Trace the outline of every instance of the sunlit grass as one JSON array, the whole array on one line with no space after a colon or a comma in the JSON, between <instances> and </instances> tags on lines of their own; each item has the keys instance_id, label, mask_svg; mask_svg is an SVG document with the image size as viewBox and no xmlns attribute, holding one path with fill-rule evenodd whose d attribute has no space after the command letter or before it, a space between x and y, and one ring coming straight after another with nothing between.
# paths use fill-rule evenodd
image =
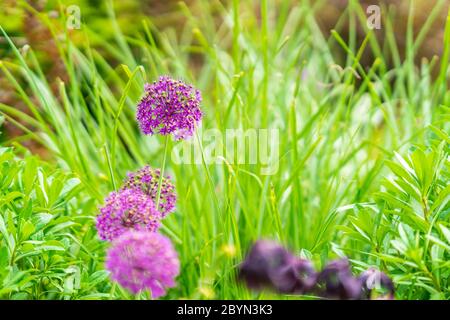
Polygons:
<instances>
[{"instance_id":1,"label":"sunlit grass","mask_svg":"<svg viewBox=\"0 0 450 320\"><path fill-rule=\"evenodd\" d=\"M45 145L59 166L79 178L86 193L86 200L99 204L108 193L119 186L127 171L137 169L146 164L156 167L162 166L164 141L162 137L140 135L134 119L135 109L145 81L152 81L162 74L169 74L195 84L202 92L204 117L202 129L217 128L223 132L231 128L280 128L279 171L271 176L260 175L260 165L176 165L167 160L166 169L174 178L178 196L177 211L165 220L163 231L175 241L183 268L176 288L169 293L168 298L227 298L276 297L251 293L235 281L235 268L251 242L262 237L274 238L312 259L319 265L337 255L346 254L359 265L373 264L382 269L388 268L375 259L350 236L341 232L343 228L352 228L353 204L373 202L383 177L388 173L385 162L394 158L394 153L405 154L414 145L430 145L430 138L444 140L448 149L450 95L448 89L450 22L446 27L444 52L441 59L415 66L416 40L408 37L406 60L401 61L394 40L389 38L389 22L386 26L386 42L380 44L368 29L365 41L359 44L351 32L348 44L336 29L330 39L325 39L314 19L312 7L306 2L292 8L286 0L275 10L271 1L261 1L260 19L256 18L250 3L234 0L228 9L213 1L202 1L203 10L195 14L183 5L187 23L178 38L172 30L160 31L155 28L150 17L142 22L142 33L125 36L111 17L111 27L115 30L115 43L103 41L97 30L91 30L89 24L77 31L60 30L43 13L34 13L57 35L63 33L65 38L56 42L69 78L68 83L58 82L57 92L52 90L31 48L23 55L8 38L8 30L1 30L14 51L15 58L0 60L0 68L32 114L27 115L11 106L0 104L0 109L9 122L30 124L34 130L25 129L28 137ZM356 1L347 10L355 15L354 22L365 26L364 13ZM344 66L334 60L333 48L340 46L345 50L347 59ZM359 63L362 56L369 51L375 55L375 63L367 68ZM74 32L85 39L81 45L75 45L70 39ZM211 5L225 17L218 22L212 18ZM109 298L125 298L125 291L113 289ZM401 291L399 298L415 298L414 293ZM433 80L430 68L438 68L438 76ZM94 37L100 47L92 48L89 44ZM104 59L105 52L116 61ZM394 68L389 68L388 61L394 61ZM448 226L448 213L443 219ZM196 58L202 63L192 63Z\"/></svg>"}]
</instances>

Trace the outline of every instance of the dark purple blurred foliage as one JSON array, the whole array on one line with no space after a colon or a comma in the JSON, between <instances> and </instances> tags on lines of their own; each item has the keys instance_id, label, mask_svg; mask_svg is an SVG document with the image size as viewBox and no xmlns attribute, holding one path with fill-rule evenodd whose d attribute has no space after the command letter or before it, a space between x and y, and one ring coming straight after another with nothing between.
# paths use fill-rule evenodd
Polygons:
<instances>
[{"instance_id":1,"label":"dark purple blurred foliage","mask_svg":"<svg viewBox=\"0 0 450 320\"><path fill-rule=\"evenodd\" d=\"M294 257L292 257L290 261L285 265L278 269L271 277L272 282L272 286L278 291L282 293L296 293L300 294L307 293L314 285L315 272L311 262L307 260Z\"/></svg>"},{"instance_id":2,"label":"dark purple blurred foliage","mask_svg":"<svg viewBox=\"0 0 450 320\"><path fill-rule=\"evenodd\" d=\"M288 265L290 265L291 261L294 257L284 248L280 245L271 241L262 240L255 243L250 250L246 259L241 265L240 268L239 277L245 281L250 288L255 289L260 289L273 286L272 278L276 277L277 272L278 273Z\"/></svg>"},{"instance_id":3,"label":"dark purple blurred foliage","mask_svg":"<svg viewBox=\"0 0 450 320\"><path fill-rule=\"evenodd\" d=\"M320 296L326 297L332 299L360 299L362 296L362 285L360 280L353 277L348 259L344 258L343 259L335 260L328 263L318 275L316 282L316 289Z\"/></svg>"},{"instance_id":4,"label":"dark purple blurred foliage","mask_svg":"<svg viewBox=\"0 0 450 320\"><path fill-rule=\"evenodd\" d=\"M316 272L312 264L309 260L298 258L278 243L267 240L259 240L251 247L247 256L240 266L238 275L239 279L245 282L248 287L255 290L270 289L280 293L295 294L311 294L330 299L371 299L373 292L382 290L388 293L383 298L394 299L394 284L387 275L373 268L369 269L356 278L352 274L350 264L347 258L330 261L320 272Z\"/></svg>"}]
</instances>

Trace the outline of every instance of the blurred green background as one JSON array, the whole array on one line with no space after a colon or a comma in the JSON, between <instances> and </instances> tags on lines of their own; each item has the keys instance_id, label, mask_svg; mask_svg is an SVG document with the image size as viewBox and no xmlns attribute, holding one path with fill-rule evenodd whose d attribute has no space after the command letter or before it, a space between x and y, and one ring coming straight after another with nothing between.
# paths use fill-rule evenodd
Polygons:
<instances>
[{"instance_id":1,"label":"blurred green background","mask_svg":"<svg viewBox=\"0 0 450 320\"><path fill-rule=\"evenodd\" d=\"M210 166L210 175L199 165L169 165L167 169L173 175L179 197L177 212L166 219L163 230L176 244L183 267L177 286L167 298L236 298L269 297L249 292L235 281L235 268L251 243L261 237L276 238L320 266L336 256L349 256L356 272L373 265L389 274L397 284L399 299L449 298L450 211L449 192L449 103L448 78L450 23L445 33L449 1L380 1L384 28L369 32L364 24L369 1L257 1L217 0L167 1L1 1L0 23L15 45L0 36L0 108L5 119L1 141L15 146L17 154L27 154L21 144L48 161L43 165L31 156L18 161L12 151L3 153L5 178L2 193L7 229L2 228L0 263L7 262L9 270L0 276L7 291L0 294L8 298L134 298L108 281L103 265L105 244L98 240L93 223L97 207L127 172L145 164L160 167L162 147L160 136L143 137L135 125L135 109L144 83L166 73L193 83L203 92L204 128L262 128L272 126L287 134L280 135L280 170L274 176L262 176L257 165ZM42 209L66 223L80 217L78 224L42 231ZM82 29L66 30L66 9L72 4L80 7ZM46 241L63 253L29 257L35 248L28 241ZM4 250L10 237L15 239L21 260ZM75 196L61 192L63 183L70 190L72 176L78 179ZM21 271L27 282L13 278ZM46 201L44 193L52 194L53 201Z\"/></svg>"}]
</instances>

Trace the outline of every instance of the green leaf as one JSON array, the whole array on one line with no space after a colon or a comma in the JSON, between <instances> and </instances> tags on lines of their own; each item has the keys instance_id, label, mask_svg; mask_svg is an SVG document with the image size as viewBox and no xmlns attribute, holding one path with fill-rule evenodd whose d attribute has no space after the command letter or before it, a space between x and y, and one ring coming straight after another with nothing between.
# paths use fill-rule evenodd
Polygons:
<instances>
[{"instance_id":1,"label":"green leaf","mask_svg":"<svg viewBox=\"0 0 450 320\"><path fill-rule=\"evenodd\" d=\"M8 249L9 247L10 252L12 252L14 248L13 249L13 244L12 244L9 232L7 230L5 222L3 218L2 214L0 214L0 234L2 234L4 240L7 244Z\"/></svg>"},{"instance_id":2,"label":"green leaf","mask_svg":"<svg viewBox=\"0 0 450 320\"><path fill-rule=\"evenodd\" d=\"M444 225L440 224L439 223L439 227L446 240L448 243L449 245L450 243L450 229L446 228Z\"/></svg>"},{"instance_id":3,"label":"green leaf","mask_svg":"<svg viewBox=\"0 0 450 320\"><path fill-rule=\"evenodd\" d=\"M446 250L450 252L450 245L445 244L443 241L431 235L427 235L427 238L433 242L434 243L440 246Z\"/></svg>"},{"instance_id":4,"label":"green leaf","mask_svg":"<svg viewBox=\"0 0 450 320\"><path fill-rule=\"evenodd\" d=\"M9 261L9 255L7 247L2 246L1 248L0 246L0 271L8 265Z\"/></svg>"},{"instance_id":5,"label":"green leaf","mask_svg":"<svg viewBox=\"0 0 450 320\"><path fill-rule=\"evenodd\" d=\"M0 198L0 206L7 205L19 198L24 197L24 194L20 192L16 191L14 191L5 195Z\"/></svg>"},{"instance_id":6,"label":"green leaf","mask_svg":"<svg viewBox=\"0 0 450 320\"><path fill-rule=\"evenodd\" d=\"M48 240L50 241L46 241L41 245L39 245L35 247L35 250L40 251L64 251L65 249L64 245L60 242L56 240Z\"/></svg>"},{"instance_id":7,"label":"green leaf","mask_svg":"<svg viewBox=\"0 0 450 320\"><path fill-rule=\"evenodd\" d=\"M24 187L24 194L28 196L29 196L33 188L37 175L37 163L36 158L32 157L29 157L25 163L25 167L22 175L22 179Z\"/></svg>"},{"instance_id":8,"label":"green leaf","mask_svg":"<svg viewBox=\"0 0 450 320\"><path fill-rule=\"evenodd\" d=\"M17 293L16 293L11 296L11 300L29 300L30 298L28 294L29 293L23 292L19 292Z\"/></svg>"},{"instance_id":9,"label":"green leaf","mask_svg":"<svg viewBox=\"0 0 450 320\"><path fill-rule=\"evenodd\" d=\"M24 240L28 239L30 235L32 235L36 229L33 223L32 222L27 220L22 226L21 229L21 239Z\"/></svg>"}]
</instances>

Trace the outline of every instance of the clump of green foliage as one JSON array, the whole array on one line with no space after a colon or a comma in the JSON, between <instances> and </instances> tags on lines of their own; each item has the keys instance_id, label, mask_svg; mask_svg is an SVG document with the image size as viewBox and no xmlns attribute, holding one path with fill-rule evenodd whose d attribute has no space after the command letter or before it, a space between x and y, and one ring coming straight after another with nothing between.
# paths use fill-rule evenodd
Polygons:
<instances>
[{"instance_id":1,"label":"clump of green foliage","mask_svg":"<svg viewBox=\"0 0 450 320\"><path fill-rule=\"evenodd\" d=\"M11 54L0 62L0 70L25 110L0 102L0 109L5 120L23 129L25 134L6 143L32 139L44 146L52 157L51 164L30 165L34 160L8 160L9 165L28 167L31 174L13 176L14 186L23 196L15 198L11 183L3 187L4 209L0 251L5 298L129 298L126 293L109 285L102 270L103 249L92 228L97 204L112 190L116 190L127 171L135 170L147 164L158 168L164 141L141 136L135 122L136 104L142 94L143 84L165 73L193 84L203 92L204 129L218 129L222 134L228 129L276 128L280 130L278 170L274 175L261 175L261 166L235 163L215 165L177 164L168 161L167 170L174 179L178 196L177 211L165 220L162 228L175 242L182 266L177 289L171 291L168 297L240 299L274 297L251 292L236 282L235 270L250 244L260 238L274 238L320 265L337 255L346 254L361 270L374 265L393 277L398 287L397 299L448 298L448 148L450 93L449 89L450 19L445 27L443 52L441 59L415 64L417 48L430 30L433 14L414 39L413 25L409 23L405 46L406 58L401 59L389 19L383 22L385 41L381 42L369 29L363 43L358 42L354 31L357 23L365 29L367 17L357 1L351 1L345 13L351 17L349 40L344 40L336 30L328 40L323 36L315 20L314 6L308 0L299 3L232 0L227 6L218 1L198 1L200 8L195 14L181 4L186 20L185 28L177 35L172 30L158 31L151 16L139 21L143 32L128 34L122 32L111 10L107 19L112 38L102 39L87 19L80 30L65 30L64 15L56 23L45 13L36 13L37 18L51 30L68 80L48 79L33 47L20 50L4 28L0 30ZM360 59L369 49L375 57L373 65L364 68ZM344 48L346 61L340 66L333 55L335 47ZM75 188L65 194L56 187L66 183ZM80 181L76 187L69 182L73 174ZM215 21L213 11L223 18ZM41 214L51 220L40 221ZM6 176L8 165L1 172Z\"/></svg>"},{"instance_id":2,"label":"clump of green foliage","mask_svg":"<svg viewBox=\"0 0 450 320\"><path fill-rule=\"evenodd\" d=\"M354 214L349 217L350 227L342 227L349 243L359 242L360 248L368 262L382 267L390 274L398 285L398 295L405 298L424 299L450 299L450 225L449 221L450 211L450 138L445 135L445 140L426 146L415 146L403 157L399 154L395 154L395 160L386 162L391 172L382 182L379 192L374 195L376 202L355 205Z\"/></svg>"},{"instance_id":3,"label":"clump of green foliage","mask_svg":"<svg viewBox=\"0 0 450 320\"><path fill-rule=\"evenodd\" d=\"M103 245L97 238L91 213L95 210L95 204L91 201L85 201L85 195L78 179L72 175L65 173L51 165L42 162L33 156L27 155L22 159L17 157L12 149L2 148L0 154L0 299L75 299L98 298L110 296L104 291L110 289L107 272L102 269Z\"/></svg>"}]
</instances>

